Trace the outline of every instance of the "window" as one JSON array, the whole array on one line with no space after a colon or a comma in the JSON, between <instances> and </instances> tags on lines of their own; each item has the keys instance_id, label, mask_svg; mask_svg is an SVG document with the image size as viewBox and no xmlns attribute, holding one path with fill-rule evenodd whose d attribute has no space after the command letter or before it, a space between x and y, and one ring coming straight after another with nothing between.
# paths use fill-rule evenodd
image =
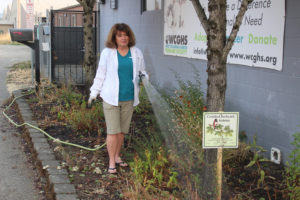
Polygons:
<instances>
[{"instance_id":1,"label":"window","mask_svg":"<svg viewBox=\"0 0 300 200\"><path fill-rule=\"evenodd\" d=\"M59 16L58 21L59 19L58 26L62 27L63 25L63 21L62 16Z\"/></svg>"},{"instance_id":2,"label":"window","mask_svg":"<svg viewBox=\"0 0 300 200\"><path fill-rule=\"evenodd\" d=\"M141 12L147 11L160 10L161 10L162 6L162 0L142 0L141 6L142 8L141 7Z\"/></svg>"},{"instance_id":3,"label":"window","mask_svg":"<svg viewBox=\"0 0 300 200\"><path fill-rule=\"evenodd\" d=\"M76 21L76 15L74 14L73 13L72 18L71 24L72 22L71 26L73 27L76 27L77 26Z\"/></svg>"},{"instance_id":4,"label":"window","mask_svg":"<svg viewBox=\"0 0 300 200\"><path fill-rule=\"evenodd\" d=\"M113 9L117 9L118 5L118 1L116 0L110 0L110 8Z\"/></svg>"},{"instance_id":5,"label":"window","mask_svg":"<svg viewBox=\"0 0 300 200\"><path fill-rule=\"evenodd\" d=\"M67 27L69 25L70 26L70 22L69 20L68 22L68 17L67 13L64 13L63 16L64 16L63 19L63 25L61 26ZM69 22L69 24L68 23Z\"/></svg>"}]
</instances>

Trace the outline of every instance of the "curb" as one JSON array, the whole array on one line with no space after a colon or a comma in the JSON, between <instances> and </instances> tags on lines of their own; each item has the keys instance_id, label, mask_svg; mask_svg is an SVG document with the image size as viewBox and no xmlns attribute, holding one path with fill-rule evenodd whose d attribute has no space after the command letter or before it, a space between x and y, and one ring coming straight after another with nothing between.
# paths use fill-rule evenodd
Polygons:
<instances>
[{"instance_id":1,"label":"curb","mask_svg":"<svg viewBox=\"0 0 300 200\"><path fill-rule=\"evenodd\" d=\"M47 199L54 200L77 200L79 199L76 193L75 186L70 181L68 177L68 173L66 169L61 169L60 161L56 160L54 152L51 148L45 135L41 133L37 130L26 126L25 129L25 138L30 147L30 150L33 156L35 164L41 177L45 178L47 183L44 189L46 194ZM16 102L22 120L31 124L38 127L37 122L33 120L33 114L29 106L26 102L24 98L18 98ZM15 97L21 96L22 90L17 90L12 92L12 96Z\"/></svg>"}]
</instances>

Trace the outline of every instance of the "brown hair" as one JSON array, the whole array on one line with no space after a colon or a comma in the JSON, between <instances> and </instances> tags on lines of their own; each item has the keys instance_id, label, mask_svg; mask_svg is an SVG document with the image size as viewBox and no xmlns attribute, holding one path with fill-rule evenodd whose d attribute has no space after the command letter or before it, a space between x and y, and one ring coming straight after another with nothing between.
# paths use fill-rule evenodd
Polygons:
<instances>
[{"instance_id":1,"label":"brown hair","mask_svg":"<svg viewBox=\"0 0 300 200\"><path fill-rule=\"evenodd\" d=\"M118 31L120 31L125 32L128 37L129 35L129 41L128 46L129 48L135 45L135 36L133 32L129 26L127 24L123 23L118 23L111 27L109 34L108 33L108 37L107 35L106 47L111 48L117 48L116 39L116 35Z\"/></svg>"}]
</instances>

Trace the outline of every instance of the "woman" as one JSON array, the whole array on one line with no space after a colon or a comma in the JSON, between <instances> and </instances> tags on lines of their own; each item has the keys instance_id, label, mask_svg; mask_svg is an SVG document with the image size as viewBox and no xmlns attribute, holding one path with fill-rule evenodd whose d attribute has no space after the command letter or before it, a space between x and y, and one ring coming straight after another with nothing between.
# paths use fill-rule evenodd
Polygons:
<instances>
[{"instance_id":1,"label":"woman","mask_svg":"<svg viewBox=\"0 0 300 200\"><path fill-rule=\"evenodd\" d=\"M126 167L129 165L120 158L120 151L124 141L124 134L128 133L133 111L133 106L138 105L139 101L138 97L139 91L139 73L143 73L148 80L148 76L145 70L145 66L142 52L134 46L135 44L135 37L130 27L127 24L121 23L113 26L108 35L106 43L106 48L102 51L96 75L92 86L90 89L91 93L88 101L89 105L96 97L99 93L103 101L103 108L107 129L107 136L106 140L109 158L109 162L108 173L114 174L117 173L116 166Z\"/></svg>"}]
</instances>

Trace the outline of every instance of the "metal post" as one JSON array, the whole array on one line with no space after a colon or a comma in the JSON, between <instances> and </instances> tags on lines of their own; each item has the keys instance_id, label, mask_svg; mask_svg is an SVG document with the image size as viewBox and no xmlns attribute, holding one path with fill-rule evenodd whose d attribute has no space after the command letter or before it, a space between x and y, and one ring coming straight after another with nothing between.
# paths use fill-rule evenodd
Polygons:
<instances>
[{"instance_id":1,"label":"metal post","mask_svg":"<svg viewBox=\"0 0 300 200\"><path fill-rule=\"evenodd\" d=\"M37 91L38 89L38 87L40 83L40 56L39 47L38 32L38 28L40 27L36 26L34 28L34 33L35 37L34 38L35 54L35 79L37 84L36 89Z\"/></svg>"},{"instance_id":2,"label":"metal post","mask_svg":"<svg viewBox=\"0 0 300 200\"><path fill-rule=\"evenodd\" d=\"M34 78L34 73L33 69L34 71L35 61L35 51L32 47L31 52L31 66L32 78L32 82L33 86L35 84L34 81L35 83Z\"/></svg>"},{"instance_id":3,"label":"metal post","mask_svg":"<svg viewBox=\"0 0 300 200\"><path fill-rule=\"evenodd\" d=\"M54 32L53 31L53 27L55 22L54 21L54 13L52 9L50 11L50 27L49 25L50 29L50 79L51 83L53 82L54 78L54 70L53 66L54 68L53 61L53 44L52 39L53 41L53 36Z\"/></svg>"}]
</instances>

